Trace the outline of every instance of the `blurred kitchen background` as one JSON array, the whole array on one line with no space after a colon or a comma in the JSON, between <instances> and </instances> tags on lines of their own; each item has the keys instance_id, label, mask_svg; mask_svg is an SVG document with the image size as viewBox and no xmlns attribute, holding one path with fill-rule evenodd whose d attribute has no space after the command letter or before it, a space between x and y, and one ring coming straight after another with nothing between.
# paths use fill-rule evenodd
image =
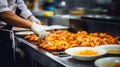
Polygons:
<instances>
[{"instance_id":1,"label":"blurred kitchen background","mask_svg":"<svg viewBox=\"0 0 120 67\"><path fill-rule=\"evenodd\" d=\"M81 18L81 16L95 17L99 18L98 17L104 18L108 17L107 18L115 17L119 18L120 14L120 0L24 0L28 7L32 12L35 16L41 20L42 24L49 25L58 25L58 24L60 25L69 26L69 19L72 18Z\"/></svg>"}]
</instances>

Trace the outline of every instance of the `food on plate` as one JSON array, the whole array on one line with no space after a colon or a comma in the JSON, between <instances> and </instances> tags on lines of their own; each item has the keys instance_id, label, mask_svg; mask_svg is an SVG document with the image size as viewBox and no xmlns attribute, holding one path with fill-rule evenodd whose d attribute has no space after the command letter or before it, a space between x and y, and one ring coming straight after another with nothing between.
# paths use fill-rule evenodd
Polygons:
<instances>
[{"instance_id":1,"label":"food on plate","mask_svg":"<svg viewBox=\"0 0 120 67\"><path fill-rule=\"evenodd\" d=\"M85 31L80 31L76 33L73 33L66 30L58 30L56 31L52 30L51 32L47 34L46 41L51 43L52 44L47 44L43 41L45 40L41 40L41 41L40 43L36 43L37 46L43 48L47 50L64 50L68 48L75 47L80 47L78 46L87 47L92 47L108 44L120 44L120 37L118 36L114 37L106 33L97 33L99 32L93 33L89 33ZM34 34L30 35L28 35L24 37L25 39L30 41L31 42L38 42L38 37Z\"/></svg>"},{"instance_id":2,"label":"food on plate","mask_svg":"<svg viewBox=\"0 0 120 67\"><path fill-rule=\"evenodd\" d=\"M116 54L120 54L120 50L116 49L110 49L106 51L108 52L106 53Z\"/></svg>"},{"instance_id":3,"label":"food on plate","mask_svg":"<svg viewBox=\"0 0 120 67\"><path fill-rule=\"evenodd\" d=\"M77 52L75 52L73 53L77 56L95 56L99 54L99 52L97 51L92 50L88 49L80 51Z\"/></svg>"},{"instance_id":4,"label":"food on plate","mask_svg":"<svg viewBox=\"0 0 120 67\"><path fill-rule=\"evenodd\" d=\"M120 57L102 57L104 58L100 58L96 60L95 61L94 63L96 67L120 67Z\"/></svg>"},{"instance_id":5,"label":"food on plate","mask_svg":"<svg viewBox=\"0 0 120 67\"><path fill-rule=\"evenodd\" d=\"M120 63L115 63L114 65L112 64L107 64L102 67L120 67Z\"/></svg>"},{"instance_id":6,"label":"food on plate","mask_svg":"<svg viewBox=\"0 0 120 67\"><path fill-rule=\"evenodd\" d=\"M117 63L113 66L116 67L120 67L120 63Z\"/></svg>"},{"instance_id":7,"label":"food on plate","mask_svg":"<svg viewBox=\"0 0 120 67\"><path fill-rule=\"evenodd\" d=\"M72 47L74 48L69 48L65 50L65 54L66 53L72 56L72 58L79 60L88 61L94 60L99 57L106 54L107 53L105 49L96 48L92 47Z\"/></svg>"},{"instance_id":8,"label":"food on plate","mask_svg":"<svg viewBox=\"0 0 120 67\"><path fill-rule=\"evenodd\" d=\"M120 54L120 45L116 44L108 44L110 45L107 44L105 45L96 46L95 48L101 48L106 50L108 54Z\"/></svg>"}]
</instances>

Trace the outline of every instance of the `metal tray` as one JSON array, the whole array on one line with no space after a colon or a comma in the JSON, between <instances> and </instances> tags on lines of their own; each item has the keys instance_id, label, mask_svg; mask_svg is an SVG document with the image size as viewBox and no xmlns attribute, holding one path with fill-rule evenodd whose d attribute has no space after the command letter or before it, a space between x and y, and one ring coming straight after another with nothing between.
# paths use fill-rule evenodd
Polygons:
<instances>
[{"instance_id":1,"label":"metal tray","mask_svg":"<svg viewBox=\"0 0 120 67\"><path fill-rule=\"evenodd\" d=\"M16 36L15 38L20 42L21 46L23 46L27 51L27 52L29 55L30 56L39 63L43 65L45 67L95 67L94 63L96 59L92 61L82 61L73 59L72 56L66 54L62 51L60 52L56 52L54 53L50 51L47 51L41 48L39 48L33 44L32 44L26 40L22 39L24 38L18 37ZM110 54L106 55L100 57L98 58L109 56L120 56L118 55L108 55Z\"/></svg>"}]
</instances>

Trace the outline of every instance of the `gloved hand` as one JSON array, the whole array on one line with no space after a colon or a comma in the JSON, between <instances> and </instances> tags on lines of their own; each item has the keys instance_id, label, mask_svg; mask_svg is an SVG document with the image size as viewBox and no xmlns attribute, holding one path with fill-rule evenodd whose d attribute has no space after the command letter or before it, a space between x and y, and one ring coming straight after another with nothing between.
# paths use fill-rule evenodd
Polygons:
<instances>
[{"instance_id":1,"label":"gloved hand","mask_svg":"<svg viewBox=\"0 0 120 67\"><path fill-rule=\"evenodd\" d=\"M39 19L38 19L32 15L27 19L30 20L32 22L34 22L38 24L41 24Z\"/></svg>"},{"instance_id":2,"label":"gloved hand","mask_svg":"<svg viewBox=\"0 0 120 67\"><path fill-rule=\"evenodd\" d=\"M37 34L39 39L37 40L40 41L41 39L45 39L45 38L47 34L45 30L44 30L42 26L35 23L33 23L31 29L35 34Z\"/></svg>"}]
</instances>

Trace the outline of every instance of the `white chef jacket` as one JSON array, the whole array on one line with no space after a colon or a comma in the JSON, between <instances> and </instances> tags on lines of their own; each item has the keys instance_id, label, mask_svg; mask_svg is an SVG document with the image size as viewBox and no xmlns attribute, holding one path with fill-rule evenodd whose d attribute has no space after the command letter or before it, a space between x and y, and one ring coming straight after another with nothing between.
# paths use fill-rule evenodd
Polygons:
<instances>
[{"instance_id":1,"label":"white chef jacket","mask_svg":"<svg viewBox=\"0 0 120 67\"><path fill-rule=\"evenodd\" d=\"M0 14L1 12L12 11L14 14L16 10L17 7L20 11L21 10L20 16L26 19L31 15L32 15L32 14L28 8L26 6L23 0L0 0ZM15 44L14 39L14 35L13 31L9 30L9 33L11 31L12 32L11 36L13 44L12 46L15 51ZM15 52L13 52L14 54L14 58L15 56ZM1 20L0 23L3 23ZM6 31L7 31L7 30L6 29Z\"/></svg>"},{"instance_id":2,"label":"white chef jacket","mask_svg":"<svg viewBox=\"0 0 120 67\"><path fill-rule=\"evenodd\" d=\"M20 16L26 19L31 15L32 15L32 14L25 4L23 0L0 0L0 12L11 11L14 13L15 13L16 9L17 8L21 10Z\"/></svg>"}]
</instances>

